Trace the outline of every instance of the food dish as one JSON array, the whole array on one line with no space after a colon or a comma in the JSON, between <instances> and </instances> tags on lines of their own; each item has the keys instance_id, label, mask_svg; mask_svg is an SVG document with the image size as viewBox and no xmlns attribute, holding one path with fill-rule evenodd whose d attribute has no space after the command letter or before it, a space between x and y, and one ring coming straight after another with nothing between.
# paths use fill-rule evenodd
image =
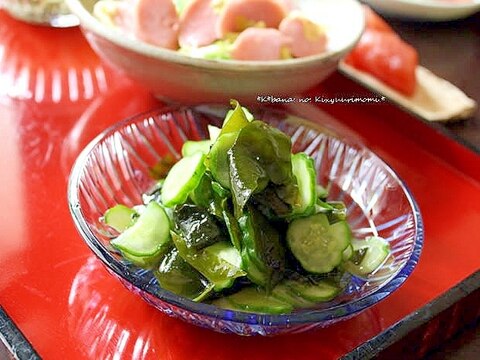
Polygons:
<instances>
[{"instance_id":1,"label":"food dish","mask_svg":"<svg viewBox=\"0 0 480 360\"><path fill-rule=\"evenodd\" d=\"M344 290L352 276L367 278L390 259L389 242L377 236L353 238L343 202L330 199L326 188L318 184L314 158L303 152L292 153L290 137L260 119L256 118L236 101L232 100L232 109L228 111L221 128L209 124L209 135L207 139L186 141L182 146L180 159L175 162L165 156L151 175L157 180L154 187L142 196L143 202L132 207L119 203L108 209L102 218L116 236L109 242L125 259L138 266L152 271L162 288L197 302L209 303L227 309L258 313L287 314L296 309L313 308L324 302L329 302Z\"/></svg>"},{"instance_id":2,"label":"food dish","mask_svg":"<svg viewBox=\"0 0 480 360\"><path fill-rule=\"evenodd\" d=\"M17 19L30 23L37 24L46 25L63 28L68 27L79 26L79 19L74 15L70 13L67 6L63 0L0 0L0 8L5 8L9 14Z\"/></svg>"},{"instance_id":3,"label":"food dish","mask_svg":"<svg viewBox=\"0 0 480 360\"><path fill-rule=\"evenodd\" d=\"M416 115L428 121L455 121L471 117L477 107L477 103L452 84L419 65L419 56L417 50L399 37L385 20L379 16L367 6L364 6L366 21L365 30L359 42L339 65L339 70L356 81L395 102Z\"/></svg>"},{"instance_id":4,"label":"food dish","mask_svg":"<svg viewBox=\"0 0 480 360\"><path fill-rule=\"evenodd\" d=\"M474 14L480 10L480 0L475 0L460 2L432 0L364 0L364 2L370 5L376 10L385 15L413 20L434 21L449 21L464 18Z\"/></svg>"},{"instance_id":5,"label":"food dish","mask_svg":"<svg viewBox=\"0 0 480 360\"><path fill-rule=\"evenodd\" d=\"M421 66L417 67L415 72L417 85L417 90L413 96L406 96L386 85L371 75L354 68L345 62L341 62L339 68L340 72L356 81L375 92L384 96L399 105L406 110L423 119L430 122L452 122L471 118L478 106L475 100L467 96L464 92L454 85L446 80L436 75L429 70Z\"/></svg>"},{"instance_id":6,"label":"food dish","mask_svg":"<svg viewBox=\"0 0 480 360\"><path fill-rule=\"evenodd\" d=\"M102 261L109 271L121 280L126 287L163 312L195 324L222 332L231 332L243 335L270 335L302 331L331 324L354 316L387 296L401 285L410 274L418 261L423 241L423 226L418 207L407 188L389 167L362 145L354 144L327 134L319 127L282 112L267 109L258 112L258 116L294 138L293 148L295 152L304 150L316 159L319 183L330 183L330 196L345 202L354 236L377 234L388 240L394 257L366 281L357 278L352 280L345 291L334 300L311 309L302 309L286 315L267 315L225 310L210 305L192 302L160 288L151 271L144 270L122 259L109 245L110 233L100 218L108 208L120 202L130 206L140 202L142 194L154 184L148 172L164 155L171 154L178 157L182 145L186 139L199 139L206 136L208 124L219 124L225 113L224 108L219 118L217 108L203 106L192 109L186 108L169 108L140 115L118 124L104 132L83 151L73 168L70 180L68 197L72 215L79 232L92 250Z\"/></svg>"},{"instance_id":7,"label":"food dish","mask_svg":"<svg viewBox=\"0 0 480 360\"><path fill-rule=\"evenodd\" d=\"M226 102L233 97L246 104L254 103L259 95L290 96L308 89L319 83L336 69L339 61L355 44L359 39L364 27L364 15L360 4L353 0L299 0L298 4L304 12L315 17L315 21L324 25L329 39L327 51L317 55L294 59L267 61L219 60L209 60L193 57L171 50L161 48L127 37L121 32L103 24L92 15L95 0L66 0L69 7L79 18L87 39L99 56L122 71L131 78L148 88L158 97L169 101L189 104Z\"/></svg>"},{"instance_id":8,"label":"food dish","mask_svg":"<svg viewBox=\"0 0 480 360\"><path fill-rule=\"evenodd\" d=\"M328 39L321 23L315 22L302 12L295 2L288 0L231 0L227 1L197 0L178 1L174 0L136 0L133 4L125 0L100 0L94 4L93 15L105 24L113 27L128 36L152 45L179 51L190 56L208 59L260 60L267 61L316 55L326 51Z\"/></svg>"}]
</instances>

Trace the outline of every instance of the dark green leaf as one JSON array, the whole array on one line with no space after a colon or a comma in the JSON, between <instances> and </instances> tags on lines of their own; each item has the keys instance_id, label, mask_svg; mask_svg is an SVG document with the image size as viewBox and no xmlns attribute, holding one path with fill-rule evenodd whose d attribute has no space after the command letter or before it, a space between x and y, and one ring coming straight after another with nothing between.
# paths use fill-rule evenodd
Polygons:
<instances>
[{"instance_id":1,"label":"dark green leaf","mask_svg":"<svg viewBox=\"0 0 480 360\"><path fill-rule=\"evenodd\" d=\"M173 218L178 231L184 239L187 247L199 250L220 241L227 239L226 231L222 224L204 208L189 204L185 204L176 207L173 213Z\"/></svg>"},{"instance_id":2,"label":"dark green leaf","mask_svg":"<svg viewBox=\"0 0 480 360\"><path fill-rule=\"evenodd\" d=\"M233 214L230 204L230 202L225 199L223 202L222 207L223 208L222 213L231 241L234 247L239 251L241 251L241 243L242 233L239 225L237 220Z\"/></svg>"},{"instance_id":3,"label":"dark green leaf","mask_svg":"<svg viewBox=\"0 0 480 360\"><path fill-rule=\"evenodd\" d=\"M253 121L241 129L233 145L228 152L228 158L231 188L234 201L236 215L240 214L242 209L253 194L261 191L271 182L277 185L285 185L293 182L291 158L291 142L288 136L276 129L261 121Z\"/></svg>"},{"instance_id":4,"label":"dark green leaf","mask_svg":"<svg viewBox=\"0 0 480 360\"><path fill-rule=\"evenodd\" d=\"M234 100L231 100L230 103L234 110L229 110L225 118L220 135L228 133L237 132L249 123L247 117L238 101Z\"/></svg>"},{"instance_id":5,"label":"dark green leaf","mask_svg":"<svg viewBox=\"0 0 480 360\"><path fill-rule=\"evenodd\" d=\"M261 192L253 195L253 202L256 206L267 218L271 219L275 219L284 218L291 214L292 209L291 205L287 203L279 196L277 191L278 187L273 185L269 185Z\"/></svg>"},{"instance_id":6,"label":"dark green leaf","mask_svg":"<svg viewBox=\"0 0 480 360\"><path fill-rule=\"evenodd\" d=\"M269 290L282 279L285 268L285 251L281 241L279 233L258 210L250 206L248 206L244 214L239 220L240 227L243 232L241 255L248 275L254 275L248 277L253 281ZM260 274L250 274L251 269L259 272L264 276L259 276ZM261 279L261 283L257 282Z\"/></svg>"},{"instance_id":7,"label":"dark green leaf","mask_svg":"<svg viewBox=\"0 0 480 360\"><path fill-rule=\"evenodd\" d=\"M235 265L221 257L222 253L209 251L210 247L197 251L187 247L185 239L177 233L172 231L171 236L176 248L177 248L181 257L215 285L215 290L220 290L231 286L236 278L243 276L245 276L245 272ZM225 245L222 252L225 253L226 249L236 251L233 247L226 242L223 242ZM214 247L221 243L217 243L211 246Z\"/></svg>"},{"instance_id":8,"label":"dark green leaf","mask_svg":"<svg viewBox=\"0 0 480 360\"><path fill-rule=\"evenodd\" d=\"M158 268L154 273L160 284L163 288L185 297L199 301L213 289L213 285L209 283L207 279L184 260L179 254L178 250L173 246L167 254L163 258Z\"/></svg>"}]
</instances>

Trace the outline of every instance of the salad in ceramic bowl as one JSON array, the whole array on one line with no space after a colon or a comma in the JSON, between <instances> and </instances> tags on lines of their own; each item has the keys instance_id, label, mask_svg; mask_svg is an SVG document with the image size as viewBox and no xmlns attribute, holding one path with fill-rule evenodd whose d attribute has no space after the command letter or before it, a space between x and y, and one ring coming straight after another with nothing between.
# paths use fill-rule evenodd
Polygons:
<instances>
[{"instance_id":1,"label":"salad in ceramic bowl","mask_svg":"<svg viewBox=\"0 0 480 360\"><path fill-rule=\"evenodd\" d=\"M191 0L184 1L162 0L99 0L94 7L93 14L101 21L123 32L127 35L153 45L179 51L190 56L213 59L256 60L277 60L315 55L326 51L328 39L321 22L308 15L297 2L290 0Z\"/></svg>"},{"instance_id":2,"label":"salad in ceramic bowl","mask_svg":"<svg viewBox=\"0 0 480 360\"><path fill-rule=\"evenodd\" d=\"M183 7L170 0L66 0L72 11L78 16L87 39L98 54L105 60L152 91L157 96L170 101L190 104L195 103L214 103L225 102L232 98L251 104L261 95L289 96L306 90L318 84L336 69L340 60L351 50L361 36L364 26L364 13L357 0L264 0L190 1ZM156 11L149 10L154 4Z\"/></svg>"}]
</instances>

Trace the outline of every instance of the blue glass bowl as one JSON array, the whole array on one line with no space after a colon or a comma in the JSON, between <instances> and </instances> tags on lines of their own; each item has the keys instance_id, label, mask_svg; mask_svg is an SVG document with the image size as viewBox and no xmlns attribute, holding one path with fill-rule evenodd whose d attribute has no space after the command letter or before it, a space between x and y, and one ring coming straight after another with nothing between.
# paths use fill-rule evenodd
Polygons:
<instances>
[{"instance_id":1,"label":"blue glass bowl","mask_svg":"<svg viewBox=\"0 0 480 360\"><path fill-rule=\"evenodd\" d=\"M363 145L337 138L319 126L280 111L265 109L256 115L292 137L294 152L303 151L314 157L318 175L318 183L329 187L329 199L344 201L348 210L348 221L355 236L361 238L370 235L378 235L388 240L391 247L391 255L379 270L365 279L353 277L344 292L332 301L319 304L313 308L297 310L290 314L270 315L227 310L203 303L197 303L161 288L152 272L133 265L119 256L108 243L115 234L99 219L107 209L118 203L132 206L142 202L142 194L151 189L155 182L151 175L152 168L165 156L179 158L182 144L188 139L196 140L207 137L207 124L220 125L224 112L212 107L202 106L194 108L181 107L161 109L133 117L106 130L90 143L79 156L72 170L68 188L68 198L72 217L81 236L110 272L114 275L130 290L164 313L216 331L244 335L271 335L300 332L329 325L352 317L380 301L400 287L412 272L418 261L423 242L423 226L418 206L407 188L391 168Z\"/></svg>"}]
</instances>

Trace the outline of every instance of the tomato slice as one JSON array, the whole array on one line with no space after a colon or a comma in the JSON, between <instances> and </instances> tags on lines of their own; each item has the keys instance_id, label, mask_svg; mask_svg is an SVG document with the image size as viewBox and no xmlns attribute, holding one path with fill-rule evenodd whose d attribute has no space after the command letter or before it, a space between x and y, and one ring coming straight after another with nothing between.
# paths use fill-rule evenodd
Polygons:
<instances>
[{"instance_id":1,"label":"tomato slice","mask_svg":"<svg viewBox=\"0 0 480 360\"><path fill-rule=\"evenodd\" d=\"M347 57L345 61L356 68L367 73L371 74L386 84L404 94L410 96L414 93L416 85L416 78L415 73L418 62L418 53L414 48L402 40L399 36L394 33L383 32L367 29L362 36L358 44Z\"/></svg>"},{"instance_id":2,"label":"tomato slice","mask_svg":"<svg viewBox=\"0 0 480 360\"><path fill-rule=\"evenodd\" d=\"M395 34L394 30L388 24L385 20L376 13L369 7L365 5L363 5L363 7L365 15L365 25L366 29Z\"/></svg>"}]
</instances>

